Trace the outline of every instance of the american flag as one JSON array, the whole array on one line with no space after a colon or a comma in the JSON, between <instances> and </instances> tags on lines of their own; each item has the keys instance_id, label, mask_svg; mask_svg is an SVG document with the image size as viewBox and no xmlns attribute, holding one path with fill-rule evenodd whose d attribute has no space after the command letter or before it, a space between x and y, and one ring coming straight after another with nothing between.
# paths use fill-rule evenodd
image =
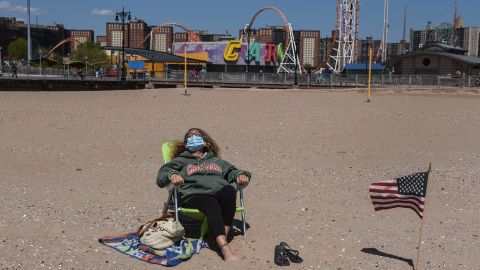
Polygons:
<instances>
[{"instance_id":1,"label":"american flag","mask_svg":"<svg viewBox=\"0 0 480 270\"><path fill-rule=\"evenodd\" d=\"M394 180L390 180L372 183L369 189L370 197L372 201L375 211L384 210L398 207L409 208L415 211L421 219L423 215L427 185L428 172L420 172L398 178Z\"/></svg>"}]
</instances>

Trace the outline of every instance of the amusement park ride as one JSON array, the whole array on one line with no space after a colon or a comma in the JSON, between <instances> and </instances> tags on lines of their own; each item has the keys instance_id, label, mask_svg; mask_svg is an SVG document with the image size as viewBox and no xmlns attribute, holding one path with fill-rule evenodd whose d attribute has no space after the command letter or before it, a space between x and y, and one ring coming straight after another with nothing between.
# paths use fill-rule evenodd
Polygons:
<instances>
[{"instance_id":1,"label":"amusement park ride","mask_svg":"<svg viewBox=\"0 0 480 270\"><path fill-rule=\"evenodd\" d=\"M40 55L40 58L44 58L42 59L53 57L53 52L59 47L66 43L73 42L81 43L82 42L78 40L73 37L70 37L62 40L46 52L44 54Z\"/></svg>"},{"instance_id":2,"label":"amusement park ride","mask_svg":"<svg viewBox=\"0 0 480 270\"><path fill-rule=\"evenodd\" d=\"M152 34L157 33L158 33L161 28L161 27L168 26L175 26L181 29L187 33L188 35L188 41L191 42L199 42L200 40L199 34L193 31L178 23L172 22L168 22L159 25L152 29L149 33L145 38L141 44L143 45L150 37L150 50L153 50L153 39Z\"/></svg>"},{"instance_id":3,"label":"amusement park ride","mask_svg":"<svg viewBox=\"0 0 480 270\"><path fill-rule=\"evenodd\" d=\"M337 0L336 15L336 25L333 38L332 39L333 44L327 58L328 59L327 66L337 73L341 72L346 64L354 63L355 53L355 47L358 40L359 18L360 4L360 0Z\"/></svg>"},{"instance_id":4,"label":"amusement park ride","mask_svg":"<svg viewBox=\"0 0 480 270\"><path fill-rule=\"evenodd\" d=\"M355 58L355 47L358 40L360 0L337 0L336 11L336 25L330 49L327 53L327 66L336 73L341 73L346 64L353 63ZM258 16L263 12L270 10L281 16L286 35L285 43L277 47L279 58L280 56L277 72L284 72L288 73L295 72L300 72L304 70L300 63L293 32L292 24L288 22L284 13L276 7L267 6L257 11L249 22L245 25L243 33L239 40L248 44L248 48L247 59L250 57L250 42L253 24ZM153 33L158 33L162 26L174 26L179 28L188 33L188 42L200 42L199 34L178 23L168 22L159 25L152 29L143 41L142 45L150 38L149 50L153 50ZM62 45L68 42L79 42L72 37L61 41L43 55L44 58L52 55L53 51Z\"/></svg>"},{"instance_id":5,"label":"amusement park ride","mask_svg":"<svg viewBox=\"0 0 480 270\"><path fill-rule=\"evenodd\" d=\"M268 6L257 11L248 24L247 23L244 29L243 34L240 38L240 40L245 41L250 45L250 35L252 28L251 28L254 22L258 15L267 10L272 10L281 17L286 33L286 46L284 47L282 59L277 70L278 73L283 72L291 73L292 72L299 72L301 67L295 42L291 23L288 22L283 12L277 8ZM250 48L248 48L247 58L251 57L250 56ZM247 37L245 37L244 33L247 33Z\"/></svg>"}]
</instances>

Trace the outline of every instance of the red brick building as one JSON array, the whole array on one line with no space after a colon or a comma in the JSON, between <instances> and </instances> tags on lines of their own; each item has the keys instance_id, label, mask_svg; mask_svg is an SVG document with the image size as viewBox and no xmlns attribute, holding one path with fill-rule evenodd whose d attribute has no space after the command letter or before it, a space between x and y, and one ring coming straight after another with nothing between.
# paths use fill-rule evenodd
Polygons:
<instances>
[{"instance_id":1,"label":"red brick building","mask_svg":"<svg viewBox=\"0 0 480 270\"><path fill-rule=\"evenodd\" d=\"M300 33L299 48L296 49L299 51L299 56L301 65L306 66L304 65L309 65L312 67L316 67L320 66L320 31L311 31L301 30Z\"/></svg>"},{"instance_id":2,"label":"red brick building","mask_svg":"<svg viewBox=\"0 0 480 270\"><path fill-rule=\"evenodd\" d=\"M69 30L69 37L73 37L75 40L72 42L70 42L70 51L72 52L76 50L79 44L87 42L93 42L94 40L94 31L90 30L79 30L73 29L75 30Z\"/></svg>"},{"instance_id":3,"label":"red brick building","mask_svg":"<svg viewBox=\"0 0 480 270\"><path fill-rule=\"evenodd\" d=\"M105 36L97 36L96 39L96 43L101 46L103 47L107 46L107 37Z\"/></svg>"},{"instance_id":4,"label":"red brick building","mask_svg":"<svg viewBox=\"0 0 480 270\"><path fill-rule=\"evenodd\" d=\"M149 30L146 23L144 21L140 20L136 20L134 21L130 21L128 24L128 39L125 43L129 45L125 47L143 49L148 47L147 42L143 43L143 42L148 34Z\"/></svg>"},{"instance_id":5,"label":"red brick building","mask_svg":"<svg viewBox=\"0 0 480 270\"><path fill-rule=\"evenodd\" d=\"M173 39L174 41L173 27L171 26L160 26L159 29L153 32L150 38L150 44L146 44L148 49L149 48L151 43L151 49L157 51L167 52L171 51L172 47Z\"/></svg>"},{"instance_id":6,"label":"red brick building","mask_svg":"<svg viewBox=\"0 0 480 270\"><path fill-rule=\"evenodd\" d=\"M173 42L188 42L188 33L184 32L178 32L173 34Z\"/></svg>"},{"instance_id":7,"label":"red brick building","mask_svg":"<svg viewBox=\"0 0 480 270\"><path fill-rule=\"evenodd\" d=\"M107 46L122 47L122 39L125 39L125 46L128 47L127 35L128 31L128 27L129 26L125 25L124 32L122 32L122 23L116 23L108 22L106 25L106 38Z\"/></svg>"}]
</instances>

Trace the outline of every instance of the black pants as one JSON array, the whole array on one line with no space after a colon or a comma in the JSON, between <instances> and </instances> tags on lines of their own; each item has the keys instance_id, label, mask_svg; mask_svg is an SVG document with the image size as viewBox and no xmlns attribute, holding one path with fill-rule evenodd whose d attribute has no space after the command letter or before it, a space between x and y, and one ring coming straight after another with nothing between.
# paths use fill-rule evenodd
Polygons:
<instances>
[{"instance_id":1,"label":"black pants","mask_svg":"<svg viewBox=\"0 0 480 270\"><path fill-rule=\"evenodd\" d=\"M186 202L181 206L188 208L193 208L198 209L206 215L209 228L210 231L215 238L220 235L225 235L225 230L224 226L232 226L236 208L236 191L231 185L227 185L215 194L213 195L194 195Z\"/></svg>"}]
</instances>

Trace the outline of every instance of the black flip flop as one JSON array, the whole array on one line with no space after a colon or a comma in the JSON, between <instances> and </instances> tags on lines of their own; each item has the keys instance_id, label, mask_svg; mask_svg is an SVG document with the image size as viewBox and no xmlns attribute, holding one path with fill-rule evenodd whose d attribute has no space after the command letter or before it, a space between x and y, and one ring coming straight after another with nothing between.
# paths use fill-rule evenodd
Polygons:
<instances>
[{"instance_id":1,"label":"black flip flop","mask_svg":"<svg viewBox=\"0 0 480 270\"><path fill-rule=\"evenodd\" d=\"M287 259L287 255L284 247L280 245L276 245L275 247L274 254L274 261L276 265L281 266L289 266L290 264L289 260Z\"/></svg>"},{"instance_id":2,"label":"black flip flop","mask_svg":"<svg viewBox=\"0 0 480 270\"><path fill-rule=\"evenodd\" d=\"M299 256L299 252L296 250L291 249L287 243L281 241L280 246L283 247L286 254L286 255L291 262L296 263L302 263L303 261L303 259Z\"/></svg>"}]
</instances>

